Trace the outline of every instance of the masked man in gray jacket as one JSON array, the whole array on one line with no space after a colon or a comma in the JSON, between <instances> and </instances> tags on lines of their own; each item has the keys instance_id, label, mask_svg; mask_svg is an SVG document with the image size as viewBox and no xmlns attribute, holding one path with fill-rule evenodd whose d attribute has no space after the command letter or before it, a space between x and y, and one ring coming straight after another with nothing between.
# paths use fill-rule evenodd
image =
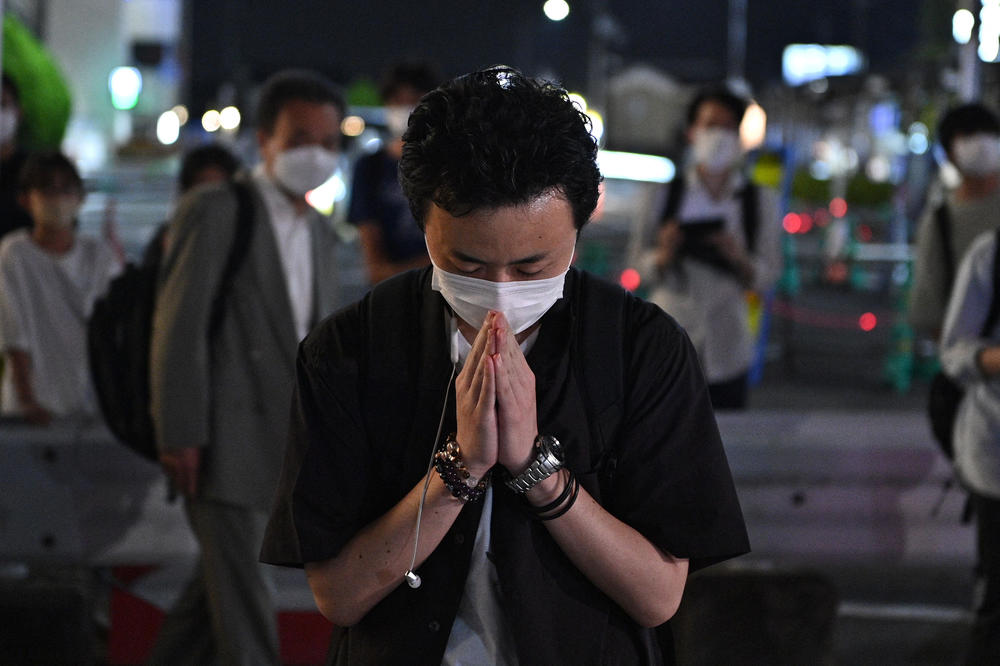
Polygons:
<instances>
[{"instance_id":1,"label":"masked man in gray jacket","mask_svg":"<svg viewBox=\"0 0 1000 666\"><path fill-rule=\"evenodd\" d=\"M197 189L183 200L171 225L154 322L151 358L152 409L162 465L176 489L184 495L190 524L201 548L200 560L191 582L165 622L151 661L155 663L279 663L277 628L271 594L257 555L285 444L297 346L314 322L332 312L336 298L332 229L308 206L304 194L326 181L336 169L345 104L334 86L309 72L283 72L266 81L260 95L257 134L262 163L235 184Z\"/></svg>"}]
</instances>

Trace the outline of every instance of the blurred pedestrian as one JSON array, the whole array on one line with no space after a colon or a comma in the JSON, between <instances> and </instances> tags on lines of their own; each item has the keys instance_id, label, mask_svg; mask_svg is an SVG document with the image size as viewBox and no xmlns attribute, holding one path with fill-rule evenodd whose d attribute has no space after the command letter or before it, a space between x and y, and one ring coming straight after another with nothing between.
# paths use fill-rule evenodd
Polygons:
<instances>
[{"instance_id":1,"label":"blurred pedestrian","mask_svg":"<svg viewBox=\"0 0 1000 666\"><path fill-rule=\"evenodd\" d=\"M305 201L305 194L327 180L337 167L345 105L339 91L325 79L310 72L290 71L277 74L262 85L257 112L257 137L261 161L248 177L239 177L231 184L195 188L182 200L172 221L154 320L150 370L153 417L161 463L174 487L184 495L188 518L200 546L200 559L191 581L165 621L150 661L159 664L279 664L277 626L270 582L257 556L286 441L296 346L312 325L333 310L336 302L333 230ZM237 268L226 285L221 285L229 251L241 236L237 226L250 223L249 240ZM242 220L240 199L250 201L250 216ZM220 305L213 305L221 288L226 288Z\"/></svg>"},{"instance_id":2,"label":"blurred pedestrian","mask_svg":"<svg viewBox=\"0 0 1000 666\"><path fill-rule=\"evenodd\" d=\"M746 101L721 87L701 90L688 107L686 137L690 147L687 165L669 185L654 249L646 255L643 267L644 282L652 284L649 298L678 320L691 338L708 381L713 406L722 409L739 409L747 406L749 370L754 356L754 342L750 328L746 290L765 292L771 288L781 271L779 203L776 191L754 185L744 173L744 156L740 144L739 128L747 107Z\"/></svg>"},{"instance_id":3,"label":"blurred pedestrian","mask_svg":"<svg viewBox=\"0 0 1000 666\"><path fill-rule=\"evenodd\" d=\"M395 65L386 74L381 93L386 112L388 136L384 146L375 153L361 157L356 164L352 184L348 221L358 226L368 279L373 284L404 270L428 265L429 261L422 233L413 218L398 180L398 167L403 144L402 139L410 113L423 95L438 85L440 78L429 64L408 62Z\"/></svg>"},{"instance_id":4,"label":"blurred pedestrian","mask_svg":"<svg viewBox=\"0 0 1000 666\"><path fill-rule=\"evenodd\" d=\"M958 263L977 236L1000 225L1000 121L995 113L981 103L970 103L953 108L946 113L939 124L938 139L949 161L961 175L961 182L941 198L936 198L929 203L918 224L909 311L909 321L918 335L934 340L939 338Z\"/></svg>"},{"instance_id":5,"label":"blurred pedestrian","mask_svg":"<svg viewBox=\"0 0 1000 666\"><path fill-rule=\"evenodd\" d=\"M953 430L954 468L963 485L970 493L977 534L978 580L975 615L966 663L972 665L1000 663L1000 328L997 324L996 308L1000 307L995 287L1000 269L997 251L998 228L978 235L960 262L947 308L940 346L942 369L963 387L965 392L958 409Z\"/></svg>"},{"instance_id":6,"label":"blurred pedestrian","mask_svg":"<svg viewBox=\"0 0 1000 666\"><path fill-rule=\"evenodd\" d=\"M32 155L24 164L19 183L20 199L33 220L33 228L11 231L0 243L0 343L6 359L0 411L7 416L20 416L34 424L45 425L54 417L97 415L97 405L90 378L86 344L86 322L94 302L122 267L113 250L103 240L75 233L76 218L84 199L84 185L73 163L59 152Z\"/></svg>"},{"instance_id":7,"label":"blurred pedestrian","mask_svg":"<svg viewBox=\"0 0 1000 666\"><path fill-rule=\"evenodd\" d=\"M0 238L10 231L31 226L31 217L18 200L18 190L19 174L28 155L19 142L20 129L23 113L18 88L11 77L5 71L2 76L2 94L0 94Z\"/></svg>"},{"instance_id":8,"label":"blurred pedestrian","mask_svg":"<svg viewBox=\"0 0 1000 666\"><path fill-rule=\"evenodd\" d=\"M178 176L178 193L182 196L197 186L228 182L235 176L240 167L240 162L236 156L221 144L209 144L194 148L186 153L182 160ZM163 222L147 244L143 256L143 263L147 265L159 265L167 246L167 233L169 229L169 222Z\"/></svg>"}]
</instances>

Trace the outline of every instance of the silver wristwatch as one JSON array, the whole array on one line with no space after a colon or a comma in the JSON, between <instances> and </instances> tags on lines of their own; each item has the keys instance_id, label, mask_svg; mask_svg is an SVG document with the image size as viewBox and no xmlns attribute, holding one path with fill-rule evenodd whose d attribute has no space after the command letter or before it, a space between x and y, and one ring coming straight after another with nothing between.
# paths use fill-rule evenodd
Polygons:
<instances>
[{"instance_id":1,"label":"silver wristwatch","mask_svg":"<svg viewBox=\"0 0 1000 666\"><path fill-rule=\"evenodd\" d=\"M516 493L521 494L527 491L563 467L564 463L564 454L562 445L555 437L546 435L538 435L534 443L537 453L536 458L521 474L505 481L506 486Z\"/></svg>"}]
</instances>

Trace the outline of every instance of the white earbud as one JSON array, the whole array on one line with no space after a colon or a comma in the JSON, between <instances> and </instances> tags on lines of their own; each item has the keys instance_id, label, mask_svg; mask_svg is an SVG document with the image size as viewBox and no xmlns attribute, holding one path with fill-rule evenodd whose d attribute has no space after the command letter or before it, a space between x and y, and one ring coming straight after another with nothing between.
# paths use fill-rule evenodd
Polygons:
<instances>
[{"instance_id":1,"label":"white earbud","mask_svg":"<svg viewBox=\"0 0 1000 666\"><path fill-rule=\"evenodd\" d=\"M412 570L405 571L404 577L407 583L411 588L415 589L420 587L421 583L421 579L419 575L415 574Z\"/></svg>"}]
</instances>

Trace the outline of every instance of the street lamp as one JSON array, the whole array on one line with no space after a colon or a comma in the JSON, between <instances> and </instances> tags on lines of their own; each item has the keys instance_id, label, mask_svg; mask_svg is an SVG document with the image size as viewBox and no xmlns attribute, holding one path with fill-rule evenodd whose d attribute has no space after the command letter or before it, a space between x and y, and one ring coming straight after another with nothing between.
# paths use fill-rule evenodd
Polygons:
<instances>
[{"instance_id":1,"label":"street lamp","mask_svg":"<svg viewBox=\"0 0 1000 666\"><path fill-rule=\"evenodd\" d=\"M543 11L548 19L555 22L561 21L567 17L570 11L570 7L566 0L546 0L543 6Z\"/></svg>"}]
</instances>

